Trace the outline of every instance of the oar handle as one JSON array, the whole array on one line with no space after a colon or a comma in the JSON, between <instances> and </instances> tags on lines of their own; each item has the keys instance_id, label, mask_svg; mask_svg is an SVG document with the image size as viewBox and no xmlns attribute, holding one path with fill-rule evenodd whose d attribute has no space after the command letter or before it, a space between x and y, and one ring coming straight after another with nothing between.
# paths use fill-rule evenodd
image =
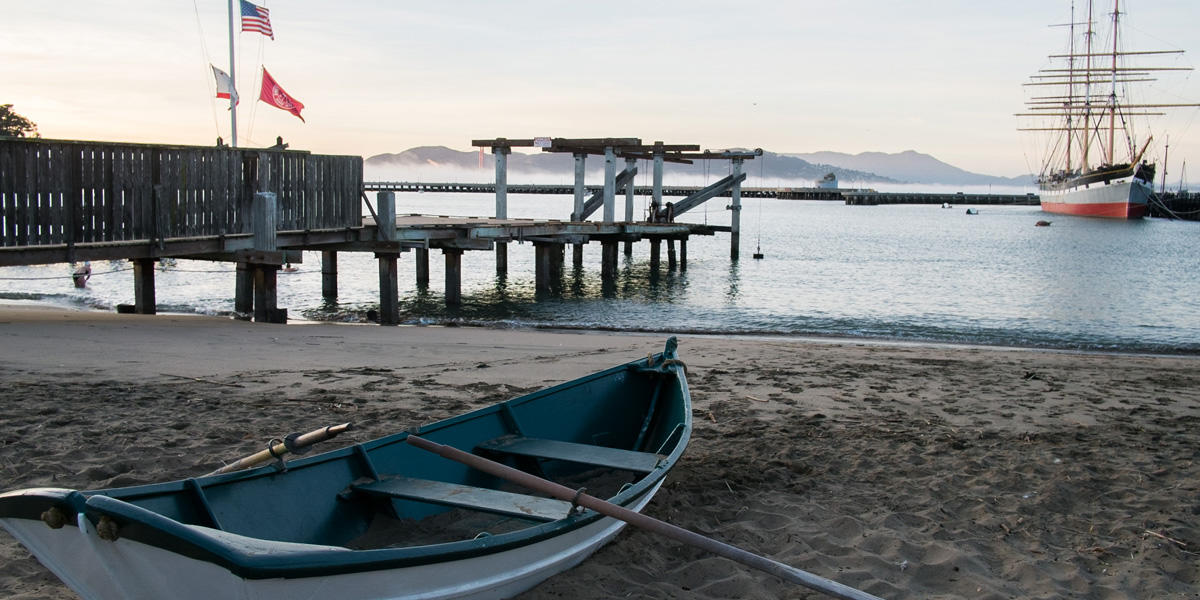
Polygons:
<instances>
[{"instance_id":1,"label":"oar handle","mask_svg":"<svg viewBox=\"0 0 1200 600\"><path fill-rule=\"evenodd\" d=\"M663 535L675 540L713 553L831 596L846 600L883 600L876 596L716 540L614 504L534 475L446 445L436 443L410 434L406 439L409 444L528 488L536 490L641 528Z\"/></svg>"}]
</instances>

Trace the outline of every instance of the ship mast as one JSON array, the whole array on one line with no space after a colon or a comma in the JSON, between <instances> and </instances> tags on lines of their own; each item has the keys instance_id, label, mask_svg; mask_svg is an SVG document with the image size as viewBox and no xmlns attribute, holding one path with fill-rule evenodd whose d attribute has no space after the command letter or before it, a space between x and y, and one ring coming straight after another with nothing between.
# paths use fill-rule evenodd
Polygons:
<instances>
[{"instance_id":1,"label":"ship mast","mask_svg":"<svg viewBox=\"0 0 1200 600\"><path fill-rule=\"evenodd\" d=\"M1114 9L1112 17L1112 31L1111 92L1109 106L1109 129L1108 144L1106 156L1108 165L1114 165L1115 126L1117 98L1116 94L1117 72L1118 42L1119 0L1114 0Z\"/></svg>"},{"instance_id":2,"label":"ship mast","mask_svg":"<svg viewBox=\"0 0 1200 600\"><path fill-rule=\"evenodd\" d=\"M1084 124L1080 173L1085 173L1088 169L1088 158L1090 147L1090 140L1091 118L1090 113L1092 96L1091 92L1092 74L1092 40L1094 33L1092 26L1093 20L1093 0L1089 0L1086 39L1086 71L1084 104L1085 102L1084 117Z\"/></svg>"},{"instance_id":3,"label":"ship mast","mask_svg":"<svg viewBox=\"0 0 1200 600\"><path fill-rule=\"evenodd\" d=\"M1075 4L1072 0L1069 27L1068 68L1068 80L1065 109L1066 117L1066 158L1065 163L1067 172L1072 168L1072 149L1074 144L1073 117L1072 108L1075 104L1074 90L1075 83L1075 46L1076 42L1075 35Z\"/></svg>"}]
</instances>

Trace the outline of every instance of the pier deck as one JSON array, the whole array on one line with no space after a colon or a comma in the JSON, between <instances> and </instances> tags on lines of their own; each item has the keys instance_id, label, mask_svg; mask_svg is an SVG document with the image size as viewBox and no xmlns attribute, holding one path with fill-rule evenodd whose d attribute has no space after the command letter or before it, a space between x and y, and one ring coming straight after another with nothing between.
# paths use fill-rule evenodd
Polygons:
<instances>
[{"instance_id":1,"label":"pier deck","mask_svg":"<svg viewBox=\"0 0 1200 600\"><path fill-rule=\"evenodd\" d=\"M155 312L153 263L166 257L237 262L235 310L261 321L286 322L286 310L276 309L276 273L284 263L302 263L304 251L321 251L323 296L337 299L337 252L373 252L380 265L380 324L397 323L397 257L415 249L417 285L428 285L430 250L442 250L446 264L446 303L460 303L461 256L464 251L498 249L510 241L531 241L536 253L537 290L553 292L560 287L565 245L574 245L577 265L582 259L582 244L597 242L603 244L602 273L606 281L616 278L617 244L649 240L655 270L660 242L668 242L671 269L676 267L675 242L682 248L678 268L686 268L686 241L690 235L710 235L730 228L671 222L599 222L418 215L396 215L395 192L379 191L374 206L367 200L362 181L362 158L353 156L327 156L283 150L119 144L33 139L0 139L0 266L130 259L133 263L136 304L123 310L151 315ZM498 251L498 273L507 267ZM364 204L372 215L363 216Z\"/></svg>"}]
</instances>

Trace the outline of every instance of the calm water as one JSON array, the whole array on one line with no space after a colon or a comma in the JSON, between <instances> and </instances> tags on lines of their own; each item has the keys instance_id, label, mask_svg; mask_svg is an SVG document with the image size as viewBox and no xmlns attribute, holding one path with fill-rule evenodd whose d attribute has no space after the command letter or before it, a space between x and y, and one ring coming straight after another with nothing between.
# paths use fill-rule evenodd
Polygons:
<instances>
[{"instance_id":1,"label":"calm water","mask_svg":"<svg viewBox=\"0 0 1200 600\"><path fill-rule=\"evenodd\" d=\"M573 270L568 249L562 297L548 298L534 294L533 245L509 244L509 277L498 281L491 252L467 252L463 258L463 306L453 310L443 307L441 253L431 253L431 284L428 290L415 289L411 253L401 257L401 312L405 322L568 327L625 330L843 336L1080 349L1200 353L1200 255L1196 243L1200 224L1151 219L1129 222L1046 215L1034 207L978 207L979 215L965 215L965 207L911 206L848 207L837 203L748 199L743 206L742 261L730 263L728 234L691 238L687 271L667 271L665 246L660 273L648 270L649 244L636 244L631 258L622 257L618 282L609 290L600 285L600 244L587 245L583 271ZM319 320L362 320L367 310L377 307L377 265L368 253L339 255L340 302L330 307L320 299L320 253L308 253L296 274L280 274L279 304L295 317ZM133 286L127 263L93 263L95 274L86 290L72 288L67 265L0 269L0 298L75 305L109 310L119 303L133 303ZM226 314L233 310L233 265L183 260L156 275L159 311ZM400 213L487 215L493 211L494 198L480 195L401 194L397 199ZM562 218L570 212L570 196L510 196L511 217ZM724 199L684 217L687 221L729 224ZM1053 220L1051 227L1034 227L1039 218ZM765 260L749 258L760 244Z\"/></svg>"}]
</instances>

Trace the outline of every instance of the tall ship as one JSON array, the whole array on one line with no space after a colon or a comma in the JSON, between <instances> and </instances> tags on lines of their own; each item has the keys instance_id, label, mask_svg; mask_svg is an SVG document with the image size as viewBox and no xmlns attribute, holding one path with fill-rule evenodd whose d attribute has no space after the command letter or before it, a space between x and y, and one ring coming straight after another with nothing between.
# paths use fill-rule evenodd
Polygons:
<instances>
[{"instance_id":1,"label":"tall ship","mask_svg":"<svg viewBox=\"0 0 1200 600\"><path fill-rule=\"evenodd\" d=\"M1123 48L1121 1L1114 0L1107 16L1098 13L1094 0L1088 0L1078 16L1073 2L1070 22L1062 26L1070 30L1066 53L1050 55L1051 66L1040 70L1025 84L1031 92L1026 104L1029 111L1016 116L1040 118L1039 123L1020 130L1045 132L1044 162L1037 179L1043 212L1137 220L1147 215L1157 165L1145 158L1153 136L1135 131L1136 124L1144 122L1145 118L1164 115L1163 109L1200 105L1135 102L1130 96L1139 85L1154 81L1156 72L1192 70L1186 66L1150 66L1146 62L1182 54L1182 50L1127 50Z\"/></svg>"}]
</instances>

